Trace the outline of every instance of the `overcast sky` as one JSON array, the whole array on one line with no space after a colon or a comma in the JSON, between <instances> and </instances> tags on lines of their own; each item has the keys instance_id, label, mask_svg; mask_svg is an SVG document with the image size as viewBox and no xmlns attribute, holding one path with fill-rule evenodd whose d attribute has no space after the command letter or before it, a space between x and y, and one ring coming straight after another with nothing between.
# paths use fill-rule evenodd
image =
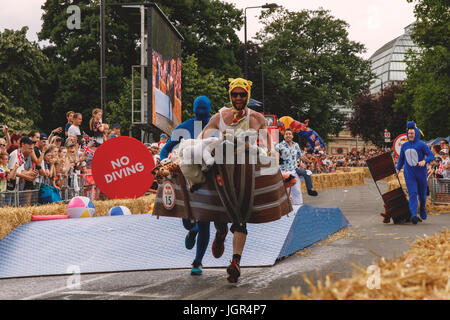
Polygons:
<instances>
[{"instance_id":1,"label":"overcast sky","mask_svg":"<svg viewBox=\"0 0 450 320\"><path fill-rule=\"evenodd\" d=\"M367 49L364 57L368 58L382 45L403 33L405 27L414 21L414 4L409 3L405 0L266 0L226 0L226 2L235 4L237 8L244 9L245 7L256 6L274 2L292 11L296 11L304 9L316 9L320 7L331 11L332 15L346 21L350 26L348 30L350 39L363 43ZM37 41L36 33L40 31L42 22L41 17L42 13L41 6L46 0L0 0L0 30L9 29L19 29L24 26L29 26L29 31L27 35L29 40ZM258 23L258 19L261 9L247 9L248 27L248 39L252 38L261 27ZM244 28L238 32L240 39L244 42Z\"/></svg>"}]
</instances>

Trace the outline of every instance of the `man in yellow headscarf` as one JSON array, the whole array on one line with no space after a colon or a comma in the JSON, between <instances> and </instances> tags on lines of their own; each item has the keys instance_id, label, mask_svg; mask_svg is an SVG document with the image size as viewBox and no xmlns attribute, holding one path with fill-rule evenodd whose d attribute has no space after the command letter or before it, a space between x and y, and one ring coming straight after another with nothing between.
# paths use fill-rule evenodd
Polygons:
<instances>
[{"instance_id":1,"label":"man in yellow headscarf","mask_svg":"<svg viewBox=\"0 0 450 320\"><path fill-rule=\"evenodd\" d=\"M227 130L244 131L252 129L257 131L261 129L267 129L265 119L263 115L247 107L250 99L252 82L241 78L233 79L229 78L229 95L231 106L222 108L218 113L213 116L208 124L204 129L200 136L202 138L206 138L218 129L221 133ZM232 283L237 282L240 275L240 261L247 237L247 232L246 225L240 225L237 223L233 223L230 230L234 234L233 243L233 257L232 262L227 269L227 280ZM224 243L228 230L227 224L215 222L215 226L217 230L215 238L212 247L213 256L219 258L224 253ZM267 135L261 139L263 144L266 145L267 149L271 151L271 140L267 130Z\"/></svg>"}]
</instances>

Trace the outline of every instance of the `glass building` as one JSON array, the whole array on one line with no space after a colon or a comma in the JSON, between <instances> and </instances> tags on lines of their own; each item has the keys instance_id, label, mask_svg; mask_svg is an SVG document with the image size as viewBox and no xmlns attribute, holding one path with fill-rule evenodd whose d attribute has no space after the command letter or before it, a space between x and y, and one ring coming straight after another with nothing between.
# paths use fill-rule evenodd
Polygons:
<instances>
[{"instance_id":1,"label":"glass building","mask_svg":"<svg viewBox=\"0 0 450 320\"><path fill-rule=\"evenodd\" d=\"M388 86L393 82L399 81L403 81L407 79L406 71L405 54L409 49L418 50L418 46L414 44L411 38L411 34L413 30L413 24L406 26L404 34L388 42L375 52L370 58L372 65L372 71L377 77L370 87L371 93L375 93Z\"/></svg>"}]
</instances>

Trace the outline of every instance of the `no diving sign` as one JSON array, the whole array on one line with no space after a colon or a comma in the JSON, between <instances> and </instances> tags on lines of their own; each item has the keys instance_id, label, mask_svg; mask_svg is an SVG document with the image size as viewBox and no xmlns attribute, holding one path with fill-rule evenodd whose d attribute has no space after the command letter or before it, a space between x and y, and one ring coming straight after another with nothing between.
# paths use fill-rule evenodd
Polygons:
<instances>
[{"instance_id":1,"label":"no diving sign","mask_svg":"<svg viewBox=\"0 0 450 320\"><path fill-rule=\"evenodd\" d=\"M145 145L136 139L130 137L122 136L105 141L95 152L92 162L92 172L94 180L100 191L110 198L116 199L123 198L137 198L145 194L150 188L153 183L154 178L151 172L155 165L152 155Z\"/></svg>"}]
</instances>

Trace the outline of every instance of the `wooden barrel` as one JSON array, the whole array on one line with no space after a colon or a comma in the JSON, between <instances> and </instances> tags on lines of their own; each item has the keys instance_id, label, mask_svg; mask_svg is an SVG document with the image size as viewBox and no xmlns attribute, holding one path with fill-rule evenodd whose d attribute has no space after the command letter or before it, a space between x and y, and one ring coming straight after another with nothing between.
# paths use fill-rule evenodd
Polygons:
<instances>
[{"instance_id":1,"label":"wooden barrel","mask_svg":"<svg viewBox=\"0 0 450 320\"><path fill-rule=\"evenodd\" d=\"M258 159L257 163L252 165L248 163L248 157L245 164L215 164L206 175L207 181L197 190L191 193L182 173L158 186L153 214L160 216L175 217L201 221L233 222L233 214L248 215L244 221L250 223L263 223L277 220L293 210L278 166L270 168L270 163L264 164ZM238 212L230 212L230 204L225 202L223 191L218 190L223 183L228 191L228 197L238 199ZM171 199L172 195L170 188L174 188L174 199Z\"/></svg>"}]
</instances>

